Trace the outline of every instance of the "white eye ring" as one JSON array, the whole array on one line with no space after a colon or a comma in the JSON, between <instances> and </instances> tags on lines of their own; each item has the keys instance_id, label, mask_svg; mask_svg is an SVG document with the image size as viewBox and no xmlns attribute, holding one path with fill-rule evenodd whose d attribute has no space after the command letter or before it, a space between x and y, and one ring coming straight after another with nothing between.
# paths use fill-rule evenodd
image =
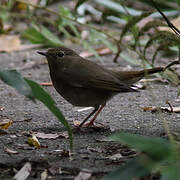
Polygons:
<instances>
[{"instance_id":1,"label":"white eye ring","mask_svg":"<svg viewBox=\"0 0 180 180\"><path fill-rule=\"evenodd\" d=\"M65 55L64 52L61 51L57 53L58 58L59 57L63 57Z\"/></svg>"}]
</instances>

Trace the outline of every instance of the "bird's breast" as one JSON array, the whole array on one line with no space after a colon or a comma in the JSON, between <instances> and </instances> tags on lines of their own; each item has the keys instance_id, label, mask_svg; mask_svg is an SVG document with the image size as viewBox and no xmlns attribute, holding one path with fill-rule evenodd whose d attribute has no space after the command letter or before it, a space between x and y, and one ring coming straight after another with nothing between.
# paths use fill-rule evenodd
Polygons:
<instances>
[{"instance_id":1,"label":"bird's breast","mask_svg":"<svg viewBox=\"0 0 180 180\"><path fill-rule=\"evenodd\" d=\"M87 107L91 106L94 107L102 104L109 100L113 95L115 95L114 93L110 92L99 91L91 89L79 87L76 87L69 85L66 83L62 81L63 82L54 82L53 84L57 92L65 99L70 103L75 106Z\"/></svg>"}]
</instances>

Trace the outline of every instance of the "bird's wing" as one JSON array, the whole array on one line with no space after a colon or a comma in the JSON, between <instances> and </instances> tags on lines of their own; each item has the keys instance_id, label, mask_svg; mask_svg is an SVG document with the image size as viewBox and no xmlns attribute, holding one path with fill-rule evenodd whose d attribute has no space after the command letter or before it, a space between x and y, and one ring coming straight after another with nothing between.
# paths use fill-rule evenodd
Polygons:
<instances>
[{"instance_id":1,"label":"bird's wing","mask_svg":"<svg viewBox=\"0 0 180 180\"><path fill-rule=\"evenodd\" d=\"M135 91L134 89L122 82L118 79L109 71L98 65L87 60L81 59L80 61L79 57L76 61L76 58L73 58L73 64L70 59L69 62L66 58L66 66L62 66L64 67L60 69L61 72L59 78L70 85L77 87L90 88L94 88L100 90L108 90L118 92L130 92Z\"/></svg>"}]
</instances>

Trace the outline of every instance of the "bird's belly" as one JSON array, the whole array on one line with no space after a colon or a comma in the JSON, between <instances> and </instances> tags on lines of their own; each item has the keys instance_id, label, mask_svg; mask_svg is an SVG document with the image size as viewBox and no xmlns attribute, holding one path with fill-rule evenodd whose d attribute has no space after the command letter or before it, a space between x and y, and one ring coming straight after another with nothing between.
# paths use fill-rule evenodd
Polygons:
<instances>
[{"instance_id":1,"label":"bird's belly","mask_svg":"<svg viewBox=\"0 0 180 180\"><path fill-rule=\"evenodd\" d=\"M60 93L60 95L70 103L73 105L78 106L87 107L91 106L93 107L98 106L104 103L110 99L113 95L115 95L114 93L110 92L99 91L85 88L78 87L74 87L66 84L62 84L57 86L55 85L54 85L56 90Z\"/></svg>"}]
</instances>

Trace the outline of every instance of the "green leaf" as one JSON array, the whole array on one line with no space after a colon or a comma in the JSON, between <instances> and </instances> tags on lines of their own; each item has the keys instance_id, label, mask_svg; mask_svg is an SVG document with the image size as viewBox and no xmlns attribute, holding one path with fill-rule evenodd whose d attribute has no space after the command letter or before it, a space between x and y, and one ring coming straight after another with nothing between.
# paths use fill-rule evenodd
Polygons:
<instances>
[{"instance_id":1,"label":"green leaf","mask_svg":"<svg viewBox=\"0 0 180 180\"><path fill-rule=\"evenodd\" d=\"M155 59L159 51L163 51L167 53L169 51L170 53L170 48L169 47L174 45L175 44L171 41L165 41L163 42L158 44L158 47L156 49L152 58L152 65L154 65Z\"/></svg>"},{"instance_id":2,"label":"green leaf","mask_svg":"<svg viewBox=\"0 0 180 180\"><path fill-rule=\"evenodd\" d=\"M23 34L24 37L28 39L31 43L36 44L44 44L45 43L45 39L43 35L33 27L29 27L31 28L26 29Z\"/></svg>"},{"instance_id":3,"label":"green leaf","mask_svg":"<svg viewBox=\"0 0 180 180\"><path fill-rule=\"evenodd\" d=\"M92 44L85 42L87 41L82 41L82 44L84 47L86 49L90 52L94 54L96 58L100 60L103 65L103 60L102 59L98 54L95 49L90 45Z\"/></svg>"},{"instance_id":4,"label":"green leaf","mask_svg":"<svg viewBox=\"0 0 180 180\"><path fill-rule=\"evenodd\" d=\"M62 14L64 16L73 18L73 17L70 10L69 9L65 7L60 5L59 8L59 14L61 15Z\"/></svg>"},{"instance_id":5,"label":"green leaf","mask_svg":"<svg viewBox=\"0 0 180 180\"><path fill-rule=\"evenodd\" d=\"M93 1L106 7L115 11L119 13L122 13L127 14L127 11L131 13L130 14L134 16L139 15L143 12L142 11L136 10L135 9L126 7L126 8L125 10L124 6L122 6L119 2L115 2L111 0L93 0Z\"/></svg>"},{"instance_id":6,"label":"green leaf","mask_svg":"<svg viewBox=\"0 0 180 180\"><path fill-rule=\"evenodd\" d=\"M163 73L163 77L168 80L172 83L176 85L179 85L180 81L179 76L179 74L174 71L170 69L168 69Z\"/></svg>"},{"instance_id":7,"label":"green leaf","mask_svg":"<svg viewBox=\"0 0 180 180\"><path fill-rule=\"evenodd\" d=\"M166 140L161 138L155 137L150 137L142 136L134 134L124 133L120 133L113 135L111 138L112 140L121 142L122 143L126 144L130 147L138 150L139 151L144 152L154 161L158 162L166 160L171 157L173 150L173 149L170 143Z\"/></svg>"},{"instance_id":8,"label":"green leaf","mask_svg":"<svg viewBox=\"0 0 180 180\"><path fill-rule=\"evenodd\" d=\"M176 46L180 47L180 37L175 34L171 32L165 31L159 31L161 32L157 32L156 35L155 33L153 37L151 37L144 48L144 57L146 53L146 49L150 46L155 42L158 43L156 42L163 43L167 43L165 42L171 43L171 46Z\"/></svg>"},{"instance_id":9,"label":"green leaf","mask_svg":"<svg viewBox=\"0 0 180 180\"><path fill-rule=\"evenodd\" d=\"M31 88L29 86L22 76L15 70L0 70L0 79L3 81L7 84L13 87L17 90L17 92L33 100L34 100L34 96L33 96Z\"/></svg>"},{"instance_id":10,"label":"green leaf","mask_svg":"<svg viewBox=\"0 0 180 180\"><path fill-rule=\"evenodd\" d=\"M179 169L180 165L179 158L179 154L177 154L175 145L174 144L170 144L167 140L159 138L151 137L147 137L133 134L125 133L118 133L110 137L112 140L121 142L122 143L126 144L132 148L134 148L144 153L139 156L139 157L129 161L124 165L113 171L104 177L103 178L102 180L132 180L138 178L144 177L152 172L157 172L155 171L161 170L162 175L163 175L161 180L176 180L180 177L180 173Z\"/></svg>"},{"instance_id":11,"label":"green leaf","mask_svg":"<svg viewBox=\"0 0 180 180\"><path fill-rule=\"evenodd\" d=\"M28 84L31 87L34 98L38 99L40 101L53 113L64 126L67 130L69 135L70 143L70 148L72 152L73 145L73 141L72 132L70 127L68 123L65 119L63 115L56 105L55 104L54 100L51 97L48 93L41 88L38 84L31 80L29 80L25 78L25 80Z\"/></svg>"},{"instance_id":12,"label":"green leaf","mask_svg":"<svg viewBox=\"0 0 180 180\"><path fill-rule=\"evenodd\" d=\"M38 26L34 24L33 23L32 27L31 27L24 31L23 36L33 43L36 44L42 44L46 46L60 46L64 45L64 43L60 41L58 37L56 36L51 32L44 26L43 25L39 26Z\"/></svg>"},{"instance_id":13,"label":"green leaf","mask_svg":"<svg viewBox=\"0 0 180 180\"><path fill-rule=\"evenodd\" d=\"M10 19L10 14L8 10L6 9L4 9L0 7L0 17L4 23L9 21Z\"/></svg>"},{"instance_id":14,"label":"green leaf","mask_svg":"<svg viewBox=\"0 0 180 180\"><path fill-rule=\"evenodd\" d=\"M165 169L163 169L162 176L161 180L179 180L180 178L180 172L179 168L180 166L180 162L175 162L177 163L171 164Z\"/></svg>"},{"instance_id":15,"label":"green leaf","mask_svg":"<svg viewBox=\"0 0 180 180\"><path fill-rule=\"evenodd\" d=\"M180 8L180 0L176 0L179 6Z\"/></svg>"},{"instance_id":16,"label":"green leaf","mask_svg":"<svg viewBox=\"0 0 180 180\"><path fill-rule=\"evenodd\" d=\"M104 33L96 31L97 30L91 29L90 31L90 35L88 41L82 41L82 44L86 50L87 49L90 53L91 51L95 56L95 57L101 61L101 63L103 63L102 59L99 55L94 48L94 45L98 45L96 44L100 45L104 44L105 45L114 52L116 52L116 46L114 44L107 40L107 36Z\"/></svg>"},{"instance_id":17,"label":"green leaf","mask_svg":"<svg viewBox=\"0 0 180 180\"><path fill-rule=\"evenodd\" d=\"M113 171L107 175L102 178L102 180L132 180L138 178L138 177L142 177L149 174L151 171L152 170L145 167L145 166L140 159L135 159L128 161L126 164ZM146 163L151 163L148 161L146 161Z\"/></svg>"},{"instance_id":18,"label":"green leaf","mask_svg":"<svg viewBox=\"0 0 180 180\"><path fill-rule=\"evenodd\" d=\"M157 19L153 20L149 22L146 23L141 29L139 33L140 33L141 36L143 33L148 31L152 28L157 28L162 26L163 27L168 27L167 24L166 24L163 22L159 20L155 20Z\"/></svg>"},{"instance_id":19,"label":"green leaf","mask_svg":"<svg viewBox=\"0 0 180 180\"><path fill-rule=\"evenodd\" d=\"M135 38L135 48L136 46L140 36L144 35L144 33L148 31L152 28L155 28L153 29L160 27L158 26L163 26L167 27L167 25L163 22L159 20L153 20L151 21L146 23L139 31L136 37Z\"/></svg>"},{"instance_id":20,"label":"green leaf","mask_svg":"<svg viewBox=\"0 0 180 180\"><path fill-rule=\"evenodd\" d=\"M133 58L129 55L129 53L122 52L120 55L121 58L130 63L136 65L141 65L141 64L137 59Z\"/></svg>"},{"instance_id":21,"label":"green leaf","mask_svg":"<svg viewBox=\"0 0 180 180\"><path fill-rule=\"evenodd\" d=\"M56 46L61 46L65 44L59 40L59 38L49 31L46 27L41 25L40 27L40 31L41 33L45 38L46 39L53 45Z\"/></svg>"},{"instance_id":22,"label":"green leaf","mask_svg":"<svg viewBox=\"0 0 180 180\"><path fill-rule=\"evenodd\" d=\"M102 45L100 44L104 44L105 45L115 53L116 51L116 46L114 44L107 40L108 39L106 35L102 32L99 32L93 29L91 29L90 32L89 40L92 45L98 44Z\"/></svg>"},{"instance_id":23,"label":"green leaf","mask_svg":"<svg viewBox=\"0 0 180 180\"><path fill-rule=\"evenodd\" d=\"M59 31L63 31L64 32L66 27L69 26L69 27L76 36L80 38L80 34L73 22L68 19L69 18L74 19L74 17L69 9L62 6L59 6L59 19L57 21ZM66 32L65 35L68 33L68 36L70 36L70 33ZM63 18L66 17L68 18Z\"/></svg>"},{"instance_id":24,"label":"green leaf","mask_svg":"<svg viewBox=\"0 0 180 180\"><path fill-rule=\"evenodd\" d=\"M144 13L140 14L142 15L136 16L132 16L125 26L124 27L122 31L120 36L120 40L122 40L123 36L136 24L141 20L146 17L150 15L151 14L153 13L151 12L146 12Z\"/></svg>"}]
</instances>

